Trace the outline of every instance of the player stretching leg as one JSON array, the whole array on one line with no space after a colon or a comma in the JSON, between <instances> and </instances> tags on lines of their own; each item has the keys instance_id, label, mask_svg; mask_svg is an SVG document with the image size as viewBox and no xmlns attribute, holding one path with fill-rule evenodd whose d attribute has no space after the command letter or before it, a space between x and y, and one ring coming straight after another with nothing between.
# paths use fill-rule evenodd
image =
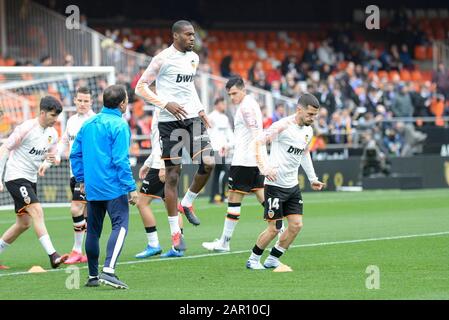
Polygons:
<instances>
[{"instance_id":1,"label":"player stretching leg","mask_svg":"<svg viewBox=\"0 0 449 320\"><path fill-rule=\"evenodd\" d=\"M37 236L39 240L49 257L52 268L56 268L67 259L68 255L60 256L55 250L47 230L44 219L44 213L37 196L37 173L45 168L56 162L56 153L58 138L58 133L53 127L62 109L61 102L50 96L46 96L40 100L40 113L37 118L29 120L18 126L0 148L0 177L3 177L3 172L6 162L5 184L14 201L16 216L16 222L0 237L0 254L7 248L25 231L30 228L32 221ZM2 179L0 179L0 193L4 189Z\"/></svg>"},{"instance_id":2,"label":"player stretching leg","mask_svg":"<svg viewBox=\"0 0 449 320\"><path fill-rule=\"evenodd\" d=\"M172 28L174 42L171 46L154 57L136 86L136 93L150 103L161 109L158 126L161 139L162 158L165 162L166 174L165 191L165 200L172 237L173 249L182 251L186 249L178 221L178 186L181 167L182 146L189 151L192 160L199 159L199 168L186 196L187 200L182 203L182 210L189 222L195 225L199 225L200 221L189 207L199 192L205 185L214 167L214 158L206 128L210 127L203 107L199 98L193 81L199 62L199 56L192 51L194 46L195 32L192 23L182 20L175 23ZM156 92L152 91L149 86L154 82L156 83Z\"/></svg>"},{"instance_id":3,"label":"player stretching leg","mask_svg":"<svg viewBox=\"0 0 449 320\"><path fill-rule=\"evenodd\" d=\"M311 126L319 110L319 102L313 95L306 93L299 98L296 114L280 120L272 125L269 130L256 140L256 149L260 151L257 164L259 168L265 175L265 202L264 219L268 222L268 226L259 236L246 265L247 269L256 269L275 268L280 265L279 259L289 247L303 226L302 216L303 212L303 202L297 179L299 166L302 166L311 184L312 190L321 190L325 185L317 179L308 147L313 135L313 130ZM271 250L263 265L260 262L263 251L279 233L283 217L287 218L288 226L280 236L277 242ZM271 150L269 160L263 147L271 141Z\"/></svg>"}]
</instances>

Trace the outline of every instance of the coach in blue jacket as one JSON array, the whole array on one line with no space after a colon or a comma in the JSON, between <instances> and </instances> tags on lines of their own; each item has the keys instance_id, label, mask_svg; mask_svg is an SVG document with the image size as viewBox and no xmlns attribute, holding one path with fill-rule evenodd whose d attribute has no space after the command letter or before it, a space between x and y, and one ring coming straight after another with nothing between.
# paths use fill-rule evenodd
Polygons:
<instances>
[{"instance_id":1,"label":"coach in blue jacket","mask_svg":"<svg viewBox=\"0 0 449 320\"><path fill-rule=\"evenodd\" d=\"M119 280L115 274L115 266L124 243L128 228L129 214L128 202L134 205L137 201L136 185L132 175L129 159L129 151L131 134L128 124L121 116L127 110L128 99L125 87L118 85L112 85L105 89L103 96L104 107L98 115L94 116L85 122L76 137L70 155L71 164L74 176L86 193L88 220L86 243L86 248L89 270L89 279L85 286L93 287L103 283L118 288L129 288L126 284ZM106 210L112 222L112 232L108 241L106 258L102 273L98 275L99 242Z\"/></svg>"}]
</instances>

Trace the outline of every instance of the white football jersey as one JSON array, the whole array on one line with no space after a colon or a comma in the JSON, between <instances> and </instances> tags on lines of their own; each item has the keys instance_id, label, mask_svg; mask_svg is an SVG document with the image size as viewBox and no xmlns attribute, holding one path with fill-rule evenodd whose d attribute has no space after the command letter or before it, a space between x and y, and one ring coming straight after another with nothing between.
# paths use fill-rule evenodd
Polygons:
<instances>
[{"instance_id":1,"label":"white football jersey","mask_svg":"<svg viewBox=\"0 0 449 320\"><path fill-rule=\"evenodd\" d=\"M298 170L304 157L311 157L307 148L313 136L313 130L311 126L299 126L295 121L295 115L293 115L282 119L272 125L265 134L266 138L271 141L271 148L268 163L271 168L275 168L277 173L276 180L272 182L265 178L265 184L286 188L290 188L298 185ZM312 173L307 173L309 180L317 180L314 170Z\"/></svg>"},{"instance_id":2,"label":"white football jersey","mask_svg":"<svg viewBox=\"0 0 449 320\"><path fill-rule=\"evenodd\" d=\"M199 57L194 51L180 52L172 45L165 49L155 56L141 78L149 83L150 85L154 78L156 82L156 89L157 95L150 92L150 96L146 98L151 103L157 106L165 105L168 102L175 102L182 106L188 114L187 118L191 118L198 117L198 112L204 109L198 95L194 84L194 80L199 63ZM160 114L159 121L161 122L178 121L168 110L163 109Z\"/></svg>"},{"instance_id":3,"label":"white football jersey","mask_svg":"<svg viewBox=\"0 0 449 320\"><path fill-rule=\"evenodd\" d=\"M256 167L257 165L256 161L255 138L262 133L263 125L262 115L259 104L257 102L251 95L246 95L238 107L234 119L234 139L235 143L234 148L234 154L232 162L232 166L237 166Z\"/></svg>"},{"instance_id":4,"label":"white football jersey","mask_svg":"<svg viewBox=\"0 0 449 320\"><path fill-rule=\"evenodd\" d=\"M58 145L58 153L61 157L65 152L68 145L69 147L69 152L71 151L73 143L83 123L91 117L95 115L95 111L94 113L91 109L87 114L81 115L77 113L71 116L68 120L66 124L66 128L64 132ZM72 171L70 167L71 176L73 176Z\"/></svg>"},{"instance_id":5,"label":"white football jersey","mask_svg":"<svg viewBox=\"0 0 449 320\"><path fill-rule=\"evenodd\" d=\"M231 125L228 117L224 113L214 110L208 116L209 122L211 127L208 131L212 146L215 151L217 151L226 146L230 147L233 143L233 134Z\"/></svg>"},{"instance_id":6,"label":"white football jersey","mask_svg":"<svg viewBox=\"0 0 449 320\"><path fill-rule=\"evenodd\" d=\"M28 120L16 127L5 143L6 148L10 151L10 155L6 165L5 182L22 178L34 183L36 183L38 170L40 165L45 158L48 152L56 152L58 140L58 134L55 128L51 127L44 128L40 126L37 118Z\"/></svg>"}]
</instances>

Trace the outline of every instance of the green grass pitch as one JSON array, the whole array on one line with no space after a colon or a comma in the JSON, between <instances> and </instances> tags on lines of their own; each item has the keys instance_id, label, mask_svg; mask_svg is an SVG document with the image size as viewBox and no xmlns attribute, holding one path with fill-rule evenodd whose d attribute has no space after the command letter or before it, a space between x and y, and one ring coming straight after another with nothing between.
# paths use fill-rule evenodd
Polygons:
<instances>
[{"instance_id":1,"label":"green grass pitch","mask_svg":"<svg viewBox=\"0 0 449 320\"><path fill-rule=\"evenodd\" d=\"M304 228L281 260L292 268L293 272L275 273L270 270L246 270L245 263L258 235L265 226L262 216L262 209L253 195L243 201L241 218L233 237L229 254L209 253L200 246L203 241L211 241L221 235L226 205L209 205L204 198L196 201L196 211L201 220L201 226L193 227L185 219L185 235L188 248L185 258L161 259L157 256L146 260L138 260L133 257L146 246L146 236L136 208L131 209L129 232L116 271L118 276L130 286L130 290L117 290L107 287L83 288L88 273L85 265L79 265L80 288L67 289L66 283L73 284L73 273L67 273L65 267L47 273L31 274L25 272L35 264L50 270L48 258L31 228L21 236L0 258L10 269L0 271L0 300L13 299L177 299L219 300L250 299L255 300L267 298L283 300L290 299L449 299L449 189L434 190L394 191L376 191L353 193L340 193L320 192L304 193ZM73 243L73 235L69 208L45 208L47 226L56 249L60 252L69 252ZM168 221L161 202L153 204L158 224L159 239L164 250L170 247ZM0 233L4 232L15 220L13 211L1 211L0 216ZM366 284L372 275L368 266L376 266L379 271L379 289L367 289ZM103 262L106 243L110 230L110 224L107 217L102 238L100 263Z\"/></svg>"}]
</instances>

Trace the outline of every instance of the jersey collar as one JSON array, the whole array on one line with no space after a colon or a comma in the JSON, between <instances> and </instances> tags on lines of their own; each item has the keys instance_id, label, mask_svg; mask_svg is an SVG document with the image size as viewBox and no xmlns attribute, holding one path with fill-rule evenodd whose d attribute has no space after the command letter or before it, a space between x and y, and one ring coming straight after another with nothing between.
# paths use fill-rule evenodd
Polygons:
<instances>
[{"instance_id":1,"label":"jersey collar","mask_svg":"<svg viewBox=\"0 0 449 320\"><path fill-rule=\"evenodd\" d=\"M101 113L116 115L120 117L122 117L122 114L118 108L113 109L102 106L104 107L102 108Z\"/></svg>"}]
</instances>

